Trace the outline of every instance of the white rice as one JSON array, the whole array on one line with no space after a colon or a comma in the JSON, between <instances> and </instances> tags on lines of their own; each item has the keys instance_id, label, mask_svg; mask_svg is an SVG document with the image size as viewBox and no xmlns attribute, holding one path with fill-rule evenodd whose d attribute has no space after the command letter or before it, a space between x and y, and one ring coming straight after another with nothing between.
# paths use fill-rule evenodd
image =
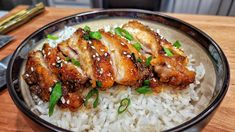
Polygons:
<instances>
[{"instance_id":1,"label":"white rice","mask_svg":"<svg viewBox=\"0 0 235 132\"><path fill-rule=\"evenodd\" d=\"M135 90L134 90L129 87L123 88L125 86L116 86L106 91L100 91L100 103L96 109L92 108L88 109L83 106L83 107L76 112L71 112L68 110L63 110L56 106L53 114L50 118L48 115L48 103L42 102L39 98L34 96L33 99L37 104L32 109L32 111L37 111L41 112L40 117L53 124L66 129L74 131L100 131L104 132L109 131L115 132L126 131L131 131L135 132L144 131L159 131L168 129L178 125L196 116L199 112L195 107L193 102L197 102L201 97L199 96L198 87L200 83L200 80L204 77L205 71L203 63L196 67L194 63L195 61L190 54L189 59L188 69L196 72L196 79L194 83L189 85L187 89L181 90L173 90L171 89L165 90L158 94L148 94L150 95L137 94ZM55 41L48 40L51 46L55 47L56 44L68 38L68 37L76 30L70 27L66 27L65 30L58 34L60 39ZM122 99L128 97L129 97L131 101L130 105L125 113L119 114L117 112L118 108ZM82 94L86 95L89 89ZM106 30L111 29L108 26Z\"/></svg>"}]
</instances>

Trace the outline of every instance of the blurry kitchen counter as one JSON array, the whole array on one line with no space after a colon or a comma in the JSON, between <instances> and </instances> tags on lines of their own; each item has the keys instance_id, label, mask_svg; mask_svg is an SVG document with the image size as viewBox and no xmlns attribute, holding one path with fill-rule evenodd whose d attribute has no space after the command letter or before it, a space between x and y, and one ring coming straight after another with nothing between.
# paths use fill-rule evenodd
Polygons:
<instances>
[{"instance_id":1,"label":"blurry kitchen counter","mask_svg":"<svg viewBox=\"0 0 235 132\"><path fill-rule=\"evenodd\" d=\"M203 131L235 131L235 17L210 16L202 15L180 14L167 14L169 15L183 20L197 27L212 37L221 47L225 53L227 57L230 64L231 76L230 86L227 94L225 98L210 122ZM21 42L29 35L35 31L39 28L57 19L70 15L91 10L92 9L68 8L56 8L50 7L45 9L46 11L22 26L11 32L8 34L14 36L15 40L10 43L6 46L0 50L0 59L12 53ZM0 93L0 101L1 99L0 108L0 131L33 131L27 124L21 116L19 112L8 94L7 90ZM9 13L13 13L17 12L22 9L27 8L26 6L18 6Z\"/></svg>"}]
</instances>

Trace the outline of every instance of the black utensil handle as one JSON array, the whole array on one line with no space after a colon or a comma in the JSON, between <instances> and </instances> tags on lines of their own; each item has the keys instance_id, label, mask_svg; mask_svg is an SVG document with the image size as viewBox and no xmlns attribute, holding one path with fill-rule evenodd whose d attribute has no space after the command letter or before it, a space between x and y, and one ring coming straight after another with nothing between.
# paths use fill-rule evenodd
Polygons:
<instances>
[{"instance_id":1,"label":"black utensil handle","mask_svg":"<svg viewBox=\"0 0 235 132\"><path fill-rule=\"evenodd\" d=\"M4 90L6 87L6 67L4 65L0 65L0 91Z\"/></svg>"}]
</instances>

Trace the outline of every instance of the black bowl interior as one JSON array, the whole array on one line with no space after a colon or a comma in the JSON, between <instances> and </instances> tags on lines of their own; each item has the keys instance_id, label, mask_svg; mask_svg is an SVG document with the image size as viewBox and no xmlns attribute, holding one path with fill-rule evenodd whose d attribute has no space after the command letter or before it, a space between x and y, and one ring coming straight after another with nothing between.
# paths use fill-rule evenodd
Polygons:
<instances>
[{"instance_id":1,"label":"black bowl interior","mask_svg":"<svg viewBox=\"0 0 235 132\"><path fill-rule=\"evenodd\" d=\"M24 62L27 57L28 52L41 40L45 38L47 34L51 34L67 26L71 26L76 25L80 23L88 21L92 21L103 18L110 18L114 17L121 18L136 18L161 23L168 26L173 27L189 36L198 42L207 54L214 65L215 72L216 76L216 84L212 100L208 107L197 116L190 120L169 130L175 130L180 131L191 127L199 122L205 118L213 112L218 106L222 100L226 93L228 88L229 82L229 66L226 58L220 47L210 37L200 30L193 26L178 19L167 16L163 14L146 11L141 10L125 9L114 9L112 10L108 10L89 12L77 14L60 19L45 26L41 28L32 34L23 41L18 47L15 51L9 63L7 71L7 83L9 92L14 102L21 111L33 121L47 128L54 130L65 130L47 122L40 118L32 112L30 110L26 104L23 98L19 87L19 83L20 69Z\"/></svg>"}]
</instances>

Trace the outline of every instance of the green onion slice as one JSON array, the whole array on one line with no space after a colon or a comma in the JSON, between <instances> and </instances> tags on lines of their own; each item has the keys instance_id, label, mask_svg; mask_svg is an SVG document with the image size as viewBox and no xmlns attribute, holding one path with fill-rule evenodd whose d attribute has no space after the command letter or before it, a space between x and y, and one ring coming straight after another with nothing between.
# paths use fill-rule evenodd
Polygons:
<instances>
[{"instance_id":1,"label":"green onion slice","mask_svg":"<svg viewBox=\"0 0 235 132\"><path fill-rule=\"evenodd\" d=\"M83 30L87 32L91 30L90 27L86 25L83 29L85 29Z\"/></svg>"},{"instance_id":2,"label":"green onion slice","mask_svg":"<svg viewBox=\"0 0 235 132\"><path fill-rule=\"evenodd\" d=\"M66 57L65 59L66 61L70 61L72 60L68 57Z\"/></svg>"},{"instance_id":3,"label":"green onion slice","mask_svg":"<svg viewBox=\"0 0 235 132\"><path fill-rule=\"evenodd\" d=\"M90 39L89 34L84 34L83 37L85 40L89 40Z\"/></svg>"},{"instance_id":4,"label":"green onion slice","mask_svg":"<svg viewBox=\"0 0 235 132\"><path fill-rule=\"evenodd\" d=\"M61 82L57 82L54 87L50 96L49 105L49 116L51 116L53 114L54 108L56 104L61 97L62 95L62 89Z\"/></svg>"},{"instance_id":5,"label":"green onion slice","mask_svg":"<svg viewBox=\"0 0 235 132\"><path fill-rule=\"evenodd\" d=\"M152 63L150 63L152 59L152 56L149 56L146 60L146 65L148 66Z\"/></svg>"},{"instance_id":6,"label":"green onion slice","mask_svg":"<svg viewBox=\"0 0 235 132\"><path fill-rule=\"evenodd\" d=\"M97 88L98 87L102 87L102 82L100 81L96 81Z\"/></svg>"},{"instance_id":7,"label":"green onion slice","mask_svg":"<svg viewBox=\"0 0 235 132\"><path fill-rule=\"evenodd\" d=\"M95 95L96 95L96 98L94 102L93 103L93 108L96 108L98 106L99 100L99 93L97 89L95 88L91 90L90 90L86 97L85 96L85 100L84 105L87 106L88 102L89 99Z\"/></svg>"},{"instance_id":8,"label":"green onion slice","mask_svg":"<svg viewBox=\"0 0 235 132\"><path fill-rule=\"evenodd\" d=\"M48 39L55 40L60 39L56 36L55 36L48 34L47 37Z\"/></svg>"},{"instance_id":9,"label":"green onion slice","mask_svg":"<svg viewBox=\"0 0 235 132\"><path fill-rule=\"evenodd\" d=\"M118 27L114 29L115 33L120 36L122 36L129 40L130 41L134 40L133 39L133 36L127 31L126 30L119 27Z\"/></svg>"},{"instance_id":10,"label":"green onion slice","mask_svg":"<svg viewBox=\"0 0 235 132\"><path fill-rule=\"evenodd\" d=\"M118 114L120 114L124 112L125 110L126 112L126 110L130 104L130 99L129 98L125 98L121 100L120 105L118 109Z\"/></svg>"},{"instance_id":11,"label":"green onion slice","mask_svg":"<svg viewBox=\"0 0 235 132\"><path fill-rule=\"evenodd\" d=\"M138 57L137 62L141 62L140 63L143 61L141 60L143 59L139 58Z\"/></svg>"},{"instance_id":12,"label":"green onion slice","mask_svg":"<svg viewBox=\"0 0 235 132\"><path fill-rule=\"evenodd\" d=\"M150 84L150 80L144 80L144 84L145 86L149 86Z\"/></svg>"},{"instance_id":13,"label":"green onion slice","mask_svg":"<svg viewBox=\"0 0 235 132\"><path fill-rule=\"evenodd\" d=\"M71 59L72 64L77 65L75 66L80 67L80 62L74 58Z\"/></svg>"},{"instance_id":14,"label":"green onion slice","mask_svg":"<svg viewBox=\"0 0 235 132\"><path fill-rule=\"evenodd\" d=\"M174 42L173 46L177 48L180 48L181 47L181 43L177 40L178 41Z\"/></svg>"},{"instance_id":15,"label":"green onion slice","mask_svg":"<svg viewBox=\"0 0 235 132\"><path fill-rule=\"evenodd\" d=\"M153 92L151 88L148 86L143 86L136 89L136 91L140 94L148 94Z\"/></svg>"},{"instance_id":16,"label":"green onion slice","mask_svg":"<svg viewBox=\"0 0 235 132\"><path fill-rule=\"evenodd\" d=\"M102 38L101 33L98 31L94 31L96 32L89 32L89 37L93 39L97 39L98 40Z\"/></svg>"},{"instance_id":17,"label":"green onion slice","mask_svg":"<svg viewBox=\"0 0 235 132\"><path fill-rule=\"evenodd\" d=\"M140 49L142 48L140 43L137 42L132 45L137 51L138 51L142 50Z\"/></svg>"},{"instance_id":18,"label":"green onion slice","mask_svg":"<svg viewBox=\"0 0 235 132\"><path fill-rule=\"evenodd\" d=\"M163 49L165 52L167 56L173 56L173 54L168 48L164 47L163 48Z\"/></svg>"}]
</instances>

